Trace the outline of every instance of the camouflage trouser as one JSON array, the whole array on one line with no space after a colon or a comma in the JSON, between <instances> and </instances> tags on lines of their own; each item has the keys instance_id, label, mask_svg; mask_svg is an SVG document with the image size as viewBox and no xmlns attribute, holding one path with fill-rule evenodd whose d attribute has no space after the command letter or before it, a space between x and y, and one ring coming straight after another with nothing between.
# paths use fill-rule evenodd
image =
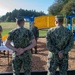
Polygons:
<instances>
[{"instance_id":1,"label":"camouflage trouser","mask_svg":"<svg viewBox=\"0 0 75 75\"><path fill-rule=\"evenodd\" d=\"M24 75L31 75L31 57L27 55L25 56L26 55L22 55L18 56L15 56L12 61L13 65L12 63L13 69L13 75L20 75L20 70L22 65L23 65L24 73Z\"/></svg>"},{"instance_id":2,"label":"camouflage trouser","mask_svg":"<svg viewBox=\"0 0 75 75\"><path fill-rule=\"evenodd\" d=\"M68 63L68 59L67 61L68 58L64 60L65 59L61 60L55 60L55 58L51 58L53 59L48 59L48 64L47 62L48 66L48 71L47 75L55 75L57 67L59 67L59 71L60 75L67 75Z\"/></svg>"}]
</instances>

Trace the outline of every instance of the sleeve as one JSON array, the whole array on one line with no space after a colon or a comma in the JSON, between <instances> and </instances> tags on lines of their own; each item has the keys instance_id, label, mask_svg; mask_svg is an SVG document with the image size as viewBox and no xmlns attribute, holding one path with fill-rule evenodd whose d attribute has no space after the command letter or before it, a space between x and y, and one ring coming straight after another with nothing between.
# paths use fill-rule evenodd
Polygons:
<instances>
[{"instance_id":1,"label":"sleeve","mask_svg":"<svg viewBox=\"0 0 75 75\"><path fill-rule=\"evenodd\" d=\"M8 40L12 41L13 39L13 32L9 32L8 35L7 40Z\"/></svg>"},{"instance_id":2,"label":"sleeve","mask_svg":"<svg viewBox=\"0 0 75 75\"><path fill-rule=\"evenodd\" d=\"M51 36L51 32L49 30L46 37L46 44L49 51L54 53L57 54L58 54L58 51L56 47L52 44Z\"/></svg>"},{"instance_id":3,"label":"sleeve","mask_svg":"<svg viewBox=\"0 0 75 75\"><path fill-rule=\"evenodd\" d=\"M30 42L31 40L35 39L34 35L32 31L28 31L29 38Z\"/></svg>"},{"instance_id":4,"label":"sleeve","mask_svg":"<svg viewBox=\"0 0 75 75\"><path fill-rule=\"evenodd\" d=\"M74 38L72 32L70 34L69 40L67 45L63 51L64 54L67 54L72 48L74 44Z\"/></svg>"}]
</instances>

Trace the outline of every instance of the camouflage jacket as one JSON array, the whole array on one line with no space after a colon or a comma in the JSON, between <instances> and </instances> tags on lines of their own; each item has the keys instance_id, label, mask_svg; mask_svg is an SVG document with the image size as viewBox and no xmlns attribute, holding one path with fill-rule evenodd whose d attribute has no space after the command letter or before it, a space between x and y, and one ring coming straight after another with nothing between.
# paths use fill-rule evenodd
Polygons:
<instances>
[{"instance_id":1,"label":"camouflage jacket","mask_svg":"<svg viewBox=\"0 0 75 75\"><path fill-rule=\"evenodd\" d=\"M39 32L38 28L34 26L31 30L33 33L36 39L37 38L39 37Z\"/></svg>"},{"instance_id":2,"label":"camouflage jacket","mask_svg":"<svg viewBox=\"0 0 75 75\"><path fill-rule=\"evenodd\" d=\"M53 28L52 28L48 30L46 38L46 42L48 50L53 53L56 54L60 51L63 51L64 54L68 54L68 53L71 49L72 48L74 43L73 34L70 30L62 26L58 26Z\"/></svg>"},{"instance_id":3,"label":"camouflage jacket","mask_svg":"<svg viewBox=\"0 0 75 75\"><path fill-rule=\"evenodd\" d=\"M30 43L33 38L34 40L34 36L32 32L27 29L23 27L19 27L15 29L11 31L10 31L7 39L13 42L15 48L23 48L27 47Z\"/></svg>"}]
</instances>

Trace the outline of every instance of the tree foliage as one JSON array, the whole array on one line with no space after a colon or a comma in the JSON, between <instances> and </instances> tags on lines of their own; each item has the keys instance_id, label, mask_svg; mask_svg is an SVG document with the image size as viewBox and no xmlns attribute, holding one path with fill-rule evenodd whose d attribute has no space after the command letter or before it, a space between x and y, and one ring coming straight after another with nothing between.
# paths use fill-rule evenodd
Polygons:
<instances>
[{"instance_id":1,"label":"tree foliage","mask_svg":"<svg viewBox=\"0 0 75 75\"><path fill-rule=\"evenodd\" d=\"M49 10L48 11L50 15L55 15L60 14L61 8L62 10L62 5L64 4L60 3L55 3L47 9Z\"/></svg>"},{"instance_id":2,"label":"tree foliage","mask_svg":"<svg viewBox=\"0 0 75 75\"><path fill-rule=\"evenodd\" d=\"M73 15L73 11L72 8L75 7L74 0L69 0L68 3L66 3L63 7L63 8L60 13L62 13L64 15Z\"/></svg>"},{"instance_id":3,"label":"tree foliage","mask_svg":"<svg viewBox=\"0 0 75 75\"><path fill-rule=\"evenodd\" d=\"M72 12L72 8L75 7L75 0L55 0L54 4L51 4L53 5L49 7L48 10L49 15L56 15L60 14L67 15L72 15L73 13Z\"/></svg>"},{"instance_id":4,"label":"tree foliage","mask_svg":"<svg viewBox=\"0 0 75 75\"><path fill-rule=\"evenodd\" d=\"M29 10L25 9L27 10L22 9L16 10L18 9L15 9L11 12L7 12L5 16L4 14L0 19L0 20L4 21L9 22L13 21L14 22L16 17L21 16L27 16L32 17L33 16L38 17L36 16L47 15L45 13L41 11L39 12L38 12L34 10Z\"/></svg>"}]
</instances>

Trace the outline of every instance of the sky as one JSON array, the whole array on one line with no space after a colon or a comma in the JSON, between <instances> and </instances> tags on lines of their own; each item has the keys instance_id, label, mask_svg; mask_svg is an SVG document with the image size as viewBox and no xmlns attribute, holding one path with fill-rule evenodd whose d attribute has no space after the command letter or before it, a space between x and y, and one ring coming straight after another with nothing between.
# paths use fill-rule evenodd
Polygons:
<instances>
[{"instance_id":1,"label":"sky","mask_svg":"<svg viewBox=\"0 0 75 75\"><path fill-rule=\"evenodd\" d=\"M52 5L54 2L54 0L0 0L0 16L2 16L6 14L7 12L11 12L15 9L21 9L19 8L30 10L35 10L39 12L40 11L45 11L43 12L47 14L48 12L48 7Z\"/></svg>"}]
</instances>

